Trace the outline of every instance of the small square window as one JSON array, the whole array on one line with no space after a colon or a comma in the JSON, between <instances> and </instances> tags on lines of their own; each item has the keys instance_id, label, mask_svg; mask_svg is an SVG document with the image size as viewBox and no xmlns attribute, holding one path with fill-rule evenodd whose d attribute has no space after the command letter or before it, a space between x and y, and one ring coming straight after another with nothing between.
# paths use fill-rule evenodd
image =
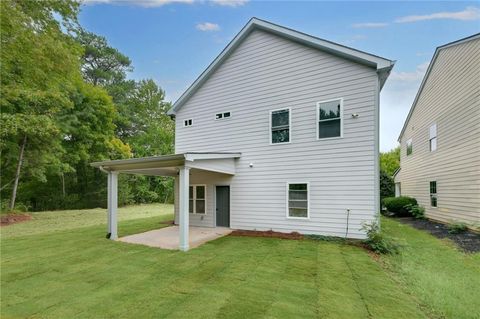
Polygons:
<instances>
[{"instance_id":1,"label":"small square window","mask_svg":"<svg viewBox=\"0 0 480 319\"><path fill-rule=\"evenodd\" d=\"M184 120L184 125L185 127L192 126L193 122L193 120L191 119L188 119Z\"/></svg>"},{"instance_id":2,"label":"small square window","mask_svg":"<svg viewBox=\"0 0 480 319\"><path fill-rule=\"evenodd\" d=\"M230 117L231 113L230 115L230 112L227 112L223 113L224 118L226 118Z\"/></svg>"},{"instance_id":3,"label":"small square window","mask_svg":"<svg viewBox=\"0 0 480 319\"><path fill-rule=\"evenodd\" d=\"M224 112L222 113L218 113L215 115L215 119L217 119L217 120L229 118L231 116L231 112Z\"/></svg>"},{"instance_id":4,"label":"small square window","mask_svg":"<svg viewBox=\"0 0 480 319\"><path fill-rule=\"evenodd\" d=\"M217 113L216 115L216 119L222 119L223 118L223 114L221 113Z\"/></svg>"}]
</instances>

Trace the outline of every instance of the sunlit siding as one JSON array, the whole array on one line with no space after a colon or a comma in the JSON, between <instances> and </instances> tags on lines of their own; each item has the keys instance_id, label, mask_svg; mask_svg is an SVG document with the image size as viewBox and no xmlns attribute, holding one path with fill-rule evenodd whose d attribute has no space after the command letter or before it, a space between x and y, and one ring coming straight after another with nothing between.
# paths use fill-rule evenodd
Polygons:
<instances>
[{"instance_id":1,"label":"sunlit siding","mask_svg":"<svg viewBox=\"0 0 480 319\"><path fill-rule=\"evenodd\" d=\"M375 69L305 46L263 31L255 30L244 41L196 92L176 114L176 152L241 152L243 156L237 161L236 175L230 179L231 195L231 227L239 229L272 229L278 231L298 231L304 233L344 236L346 232L347 209L351 210L349 237L363 237L361 223L375 219L375 163L375 106L378 78ZM316 102L335 98L344 98L344 137L339 139L316 140ZM286 219L286 183L297 181L310 183L310 220ZM269 145L269 110L291 107L291 144ZM231 119L215 120L215 113L231 111ZM187 118L193 118L192 127L183 127L183 120ZM352 118L351 113L357 113L360 117Z\"/></svg>"},{"instance_id":2,"label":"sunlit siding","mask_svg":"<svg viewBox=\"0 0 480 319\"><path fill-rule=\"evenodd\" d=\"M426 210L426 214L430 218L445 222L460 221L480 225L480 38L475 40L466 42L440 50L426 82L401 140L401 174L396 180L401 182L402 195L414 196ZM432 153L429 149L429 128L433 122L437 124L437 150ZM430 207L429 181L437 181L438 207ZM407 157L405 143L411 137L413 141L413 154Z\"/></svg>"}]
</instances>

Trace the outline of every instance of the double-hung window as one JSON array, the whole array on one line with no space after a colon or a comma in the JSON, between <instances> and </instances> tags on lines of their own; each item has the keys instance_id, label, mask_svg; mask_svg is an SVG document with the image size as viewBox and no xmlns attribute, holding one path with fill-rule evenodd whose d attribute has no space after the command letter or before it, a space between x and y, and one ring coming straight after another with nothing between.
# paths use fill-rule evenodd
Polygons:
<instances>
[{"instance_id":1,"label":"double-hung window","mask_svg":"<svg viewBox=\"0 0 480 319\"><path fill-rule=\"evenodd\" d=\"M291 112L290 108L285 108L287 109L274 110L270 112L270 144L290 143L290 130L291 116Z\"/></svg>"},{"instance_id":2,"label":"double-hung window","mask_svg":"<svg viewBox=\"0 0 480 319\"><path fill-rule=\"evenodd\" d=\"M206 212L206 186L204 185L191 185L189 188L189 213L196 214L205 214Z\"/></svg>"},{"instance_id":3,"label":"double-hung window","mask_svg":"<svg viewBox=\"0 0 480 319\"><path fill-rule=\"evenodd\" d=\"M434 124L430 127L429 132L429 142L430 152L432 152L436 150L437 148L437 128L436 124Z\"/></svg>"},{"instance_id":4,"label":"double-hung window","mask_svg":"<svg viewBox=\"0 0 480 319\"><path fill-rule=\"evenodd\" d=\"M317 139L332 138L337 137L341 137L343 133L342 130L342 117L343 99L336 99L332 100L320 102L317 103Z\"/></svg>"},{"instance_id":5,"label":"double-hung window","mask_svg":"<svg viewBox=\"0 0 480 319\"><path fill-rule=\"evenodd\" d=\"M432 207L437 207L437 185L436 181L430 181L430 203Z\"/></svg>"},{"instance_id":6,"label":"double-hung window","mask_svg":"<svg viewBox=\"0 0 480 319\"><path fill-rule=\"evenodd\" d=\"M406 145L406 154L407 156L412 154L413 150L412 139L408 139L410 140L407 140Z\"/></svg>"},{"instance_id":7,"label":"double-hung window","mask_svg":"<svg viewBox=\"0 0 480 319\"><path fill-rule=\"evenodd\" d=\"M290 218L309 218L309 183L287 183L287 216Z\"/></svg>"}]
</instances>

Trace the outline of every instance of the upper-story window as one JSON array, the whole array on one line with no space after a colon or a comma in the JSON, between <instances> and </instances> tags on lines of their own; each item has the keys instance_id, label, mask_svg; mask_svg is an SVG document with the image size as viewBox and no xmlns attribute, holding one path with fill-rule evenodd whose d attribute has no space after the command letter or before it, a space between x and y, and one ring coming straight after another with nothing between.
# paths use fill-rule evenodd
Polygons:
<instances>
[{"instance_id":1,"label":"upper-story window","mask_svg":"<svg viewBox=\"0 0 480 319\"><path fill-rule=\"evenodd\" d=\"M429 142L430 152L432 152L436 150L437 148L437 127L435 122L431 127L430 125L429 134Z\"/></svg>"},{"instance_id":2,"label":"upper-story window","mask_svg":"<svg viewBox=\"0 0 480 319\"><path fill-rule=\"evenodd\" d=\"M406 145L406 154L407 156L412 154L413 150L412 139L408 139L410 140L407 140Z\"/></svg>"},{"instance_id":3,"label":"upper-story window","mask_svg":"<svg viewBox=\"0 0 480 319\"><path fill-rule=\"evenodd\" d=\"M270 111L270 144L289 143L290 141L290 132L291 112L290 108L285 108L287 109L282 109Z\"/></svg>"},{"instance_id":4,"label":"upper-story window","mask_svg":"<svg viewBox=\"0 0 480 319\"><path fill-rule=\"evenodd\" d=\"M341 137L343 133L342 130L342 117L343 99L336 99L332 100L320 102L317 103L317 138L320 139L328 138Z\"/></svg>"},{"instance_id":5,"label":"upper-story window","mask_svg":"<svg viewBox=\"0 0 480 319\"><path fill-rule=\"evenodd\" d=\"M222 113L218 113L215 115L215 119L226 119L231 117L231 112L224 112Z\"/></svg>"},{"instance_id":6,"label":"upper-story window","mask_svg":"<svg viewBox=\"0 0 480 319\"><path fill-rule=\"evenodd\" d=\"M185 120L184 121L184 127L192 126L193 124L193 120L191 119L187 119Z\"/></svg>"}]
</instances>

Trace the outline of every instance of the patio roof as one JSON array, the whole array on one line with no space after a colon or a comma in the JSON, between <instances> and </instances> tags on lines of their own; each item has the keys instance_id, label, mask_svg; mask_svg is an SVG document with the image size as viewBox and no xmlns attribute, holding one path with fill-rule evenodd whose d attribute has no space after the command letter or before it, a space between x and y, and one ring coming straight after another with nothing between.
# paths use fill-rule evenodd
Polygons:
<instances>
[{"instance_id":1,"label":"patio roof","mask_svg":"<svg viewBox=\"0 0 480 319\"><path fill-rule=\"evenodd\" d=\"M179 201L178 209L179 223L179 250L186 251L190 248L189 237L189 200L190 170L203 170L218 173L233 175L235 174L235 160L241 156L241 153L225 152L188 152L178 154L119 160L114 160L91 163L91 166L96 167L108 174L107 183L107 206L108 210L107 229L107 237L113 240L118 240L117 206L118 208L118 177L119 173L165 176L176 176L178 181Z\"/></svg>"},{"instance_id":2,"label":"patio roof","mask_svg":"<svg viewBox=\"0 0 480 319\"><path fill-rule=\"evenodd\" d=\"M194 168L206 170L233 175L235 173L233 160L241 156L241 153L227 152L187 152L176 154L138 158L104 161L91 163L91 166L99 168L106 171L124 173L161 176L175 176L178 172L178 167L187 166Z\"/></svg>"}]
</instances>

